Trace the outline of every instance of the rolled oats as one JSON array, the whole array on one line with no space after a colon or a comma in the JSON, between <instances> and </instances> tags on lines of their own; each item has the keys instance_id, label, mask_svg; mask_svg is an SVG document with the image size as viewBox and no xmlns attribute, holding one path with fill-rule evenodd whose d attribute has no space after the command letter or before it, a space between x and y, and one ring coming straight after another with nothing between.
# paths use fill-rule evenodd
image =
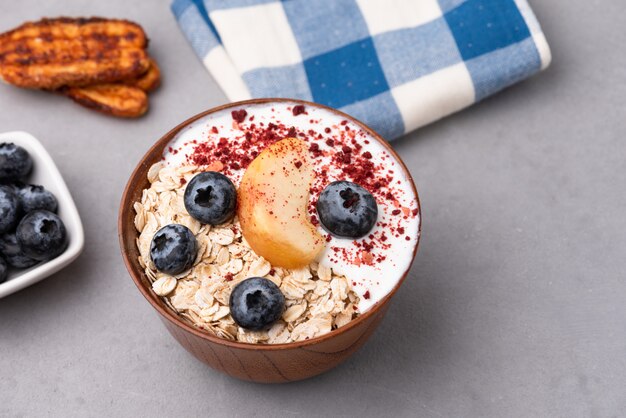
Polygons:
<instances>
[{"instance_id":1,"label":"rolled oats","mask_svg":"<svg viewBox=\"0 0 626 418\"><path fill-rule=\"evenodd\" d=\"M338 329L339 328L345 325L351 321L353 312L354 312L351 305L349 310L347 309L344 311L338 314L335 318L335 325Z\"/></svg>"},{"instance_id":2,"label":"rolled oats","mask_svg":"<svg viewBox=\"0 0 626 418\"><path fill-rule=\"evenodd\" d=\"M334 273L330 267L315 262L304 268L290 270L271 266L270 262L254 253L242 235L237 217L227 224L214 227L201 224L187 214L183 202L184 186L198 170L192 166L170 168L160 162L149 168L148 177L151 187L143 191L141 201L134 204L136 214L134 224L140 234L137 243L140 255L139 262L152 284L153 291L183 318L203 330L222 338L250 343L279 344L315 338L347 324L358 315L357 307L359 299L344 276ZM259 331L246 330L236 325L230 314L229 303L230 292L235 285L249 277L265 277L279 286L286 299L286 309L282 317L267 330ZM150 258L150 244L155 231L169 223L179 223L188 227L196 236L198 244L198 254L193 267L180 275L173 277L157 272Z\"/></svg>"},{"instance_id":3,"label":"rolled oats","mask_svg":"<svg viewBox=\"0 0 626 418\"><path fill-rule=\"evenodd\" d=\"M271 270L271 264L266 260L262 257L258 257L249 263L248 274L252 277L263 277L269 274Z\"/></svg>"},{"instance_id":4,"label":"rolled oats","mask_svg":"<svg viewBox=\"0 0 626 418\"><path fill-rule=\"evenodd\" d=\"M292 322L299 318L306 311L307 305L306 301L300 304L293 305L286 309L282 317L285 322Z\"/></svg>"},{"instance_id":5,"label":"rolled oats","mask_svg":"<svg viewBox=\"0 0 626 418\"><path fill-rule=\"evenodd\" d=\"M149 168L147 176L150 183L154 183L159 177L159 174L164 165L161 161L154 164Z\"/></svg>"},{"instance_id":6,"label":"rolled oats","mask_svg":"<svg viewBox=\"0 0 626 418\"><path fill-rule=\"evenodd\" d=\"M177 284L177 280L172 277L161 277L161 278L152 283L153 290L157 295L161 296L165 296L171 293L175 288Z\"/></svg>"},{"instance_id":7,"label":"rolled oats","mask_svg":"<svg viewBox=\"0 0 626 418\"><path fill-rule=\"evenodd\" d=\"M326 281L330 281L332 276L331 273L331 268L327 266L323 265L319 265L317 271L318 276L320 280Z\"/></svg>"},{"instance_id":8,"label":"rolled oats","mask_svg":"<svg viewBox=\"0 0 626 418\"><path fill-rule=\"evenodd\" d=\"M209 237L211 241L224 246L231 244L233 242L235 235L231 228L218 228L210 231L209 233Z\"/></svg>"}]
</instances>

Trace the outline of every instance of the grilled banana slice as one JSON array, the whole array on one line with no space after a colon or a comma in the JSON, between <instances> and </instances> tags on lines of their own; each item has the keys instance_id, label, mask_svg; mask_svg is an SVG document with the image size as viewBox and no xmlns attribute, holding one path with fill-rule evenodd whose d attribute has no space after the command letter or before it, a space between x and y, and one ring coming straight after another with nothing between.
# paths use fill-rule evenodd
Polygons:
<instances>
[{"instance_id":1,"label":"grilled banana slice","mask_svg":"<svg viewBox=\"0 0 626 418\"><path fill-rule=\"evenodd\" d=\"M160 70L156 62L150 57L150 66L146 73L136 78L124 81L122 83L139 88L149 93L159 87L161 79L160 74Z\"/></svg>"},{"instance_id":2,"label":"grilled banana slice","mask_svg":"<svg viewBox=\"0 0 626 418\"><path fill-rule=\"evenodd\" d=\"M80 87L62 88L61 92L83 106L116 116L127 117L138 117L145 113L148 107L147 97L136 90L138 89L147 93L157 88L160 84L160 71L155 61L150 58L150 67L146 73L137 78L121 81L123 82Z\"/></svg>"},{"instance_id":3,"label":"grilled banana slice","mask_svg":"<svg viewBox=\"0 0 626 418\"><path fill-rule=\"evenodd\" d=\"M120 83L114 83L110 84L104 84L82 87L67 87L59 91L83 106L111 115L130 118L138 117L144 114L148 108L148 99L145 91L137 87L127 85Z\"/></svg>"},{"instance_id":4,"label":"grilled banana slice","mask_svg":"<svg viewBox=\"0 0 626 418\"><path fill-rule=\"evenodd\" d=\"M114 82L138 77L146 72L151 65L145 49L148 41L142 28L135 23L123 20L96 18L55 18L26 23L17 28L0 35L0 78L8 83L21 87L53 90L66 86L82 86Z\"/></svg>"}]
</instances>

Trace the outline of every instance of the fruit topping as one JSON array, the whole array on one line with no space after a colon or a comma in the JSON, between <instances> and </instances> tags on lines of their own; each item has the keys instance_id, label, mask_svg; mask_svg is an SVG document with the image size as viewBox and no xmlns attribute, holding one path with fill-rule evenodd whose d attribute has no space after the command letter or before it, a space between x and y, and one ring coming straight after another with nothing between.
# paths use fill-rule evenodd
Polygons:
<instances>
[{"instance_id":1,"label":"fruit topping","mask_svg":"<svg viewBox=\"0 0 626 418\"><path fill-rule=\"evenodd\" d=\"M242 123L245 119L247 115L247 111L243 109L239 110L233 110L231 113L232 118L238 123Z\"/></svg>"},{"instance_id":2,"label":"fruit topping","mask_svg":"<svg viewBox=\"0 0 626 418\"><path fill-rule=\"evenodd\" d=\"M195 236L187 227L177 224L171 224L165 226L156 232L152 240L150 248L150 256L157 270L170 275L177 275L187 270L192 266L197 254L197 242Z\"/></svg>"},{"instance_id":3,"label":"fruit topping","mask_svg":"<svg viewBox=\"0 0 626 418\"><path fill-rule=\"evenodd\" d=\"M209 171L207 172L199 173L190 180L185 190L184 199L184 205L189 214L195 219L205 224L216 225L222 224L230 220L234 217L237 199L237 194L236 189L232 181L222 174L217 172Z\"/></svg>"},{"instance_id":4,"label":"fruit topping","mask_svg":"<svg viewBox=\"0 0 626 418\"><path fill-rule=\"evenodd\" d=\"M324 246L324 239L311 222L307 214L310 187L315 178L306 143L296 138L286 138L270 146L263 151L251 162L243 176L238 193L238 207L237 211L244 237L254 251L274 265L286 268L298 268L308 264L315 259Z\"/></svg>"},{"instance_id":5,"label":"fruit topping","mask_svg":"<svg viewBox=\"0 0 626 418\"><path fill-rule=\"evenodd\" d=\"M17 228L16 234L17 240L26 256L36 260L48 260L57 256L63 252L67 246L68 240L65 226L60 218L54 213L44 210L36 210L26 215L20 222Z\"/></svg>"},{"instance_id":6,"label":"fruit topping","mask_svg":"<svg viewBox=\"0 0 626 418\"><path fill-rule=\"evenodd\" d=\"M232 317L237 324L243 328L254 330L260 330L272 324L282 316L285 306L285 298L278 286L268 279L260 277L253 277L244 280L235 286L231 293L229 301L230 312Z\"/></svg>"},{"instance_id":7,"label":"fruit topping","mask_svg":"<svg viewBox=\"0 0 626 418\"><path fill-rule=\"evenodd\" d=\"M316 206L318 215L322 226L333 235L340 237L353 238L359 238L368 234L374 226L377 220L378 210L375 198L364 188L354 183L347 181L335 181L327 186L321 193Z\"/></svg>"},{"instance_id":8,"label":"fruit topping","mask_svg":"<svg viewBox=\"0 0 626 418\"><path fill-rule=\"evenodd\" d=\"M294 105L292 112L294 116L298 116L298 115L306 113L305 106L303 105L296 105L295 107Z\"/></svg>"}]
</instances>

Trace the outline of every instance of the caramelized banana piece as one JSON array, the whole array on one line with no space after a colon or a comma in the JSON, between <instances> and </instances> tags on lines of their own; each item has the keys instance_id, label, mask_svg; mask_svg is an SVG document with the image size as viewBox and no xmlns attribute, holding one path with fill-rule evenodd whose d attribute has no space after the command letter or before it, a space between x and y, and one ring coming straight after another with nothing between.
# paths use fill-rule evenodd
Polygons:
<instances>
[{"instance_id":1,"label":"caramelized banana piece","mask_svg":"<svg viewBox=\"0 0 626 418\"><path fill-rule=\"evenodd\" d=\"M96 18L58 18L26 23L13 30L0 34L0 78L6 82L20 87L53 90L66 86L81 86L114 82L138 77L147 72L150 66L149 58L145 50L148 40L142 28L135 23L123 20Z\"/></svg>"},{"instance_id":2,"label":"caramelized banana piece","mask_svg":"<svg viewBox=\"0 0 626 418\"><path fill-rule=\"evenodd\" d=\"M123 81L124 84L136 87L148 92L152 91L159 87L161 80L160 74L160 70L156 62L150 57L150 66L147 72L139 77L129 80Z\"/></svg>"},{"instance_id":3,"label":"caramelized banana piece","mask_svg":"<svg viewBox=\"0 0 626 418\"><path fill-rule=\"evenodd\" d=\"M148 108L148 99L146 93L140 88L118 83L112 84L102 84L84 87L68 87L61 90L60 92L85 107L99 111L103 113L115 116L131 118L138 117L144 114Z\"/></svg>"}]
</instances>

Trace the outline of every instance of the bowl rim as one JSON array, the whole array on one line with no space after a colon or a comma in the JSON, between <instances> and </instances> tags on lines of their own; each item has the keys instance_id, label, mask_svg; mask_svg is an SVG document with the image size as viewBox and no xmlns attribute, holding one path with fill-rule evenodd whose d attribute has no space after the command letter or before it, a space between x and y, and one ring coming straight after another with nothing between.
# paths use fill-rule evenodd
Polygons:
<instances>
[{"instance_id":1,"label":"bowl rim","mask_svg":"<svg viewBox=\"0 0 626 418\"><path fill-rule=\"evenodd\" d=\"M397 153L383 137L362 122L351 116L334 108L304 100L284 98L259 98L224 104L199 113L185 120L169 131L151 146L139 162L131 174L123 192L120 204L118 219L118 236L123 260L128 272L136 286L145 298L160 315L171 323L196 336L209 342L237 349L246 350L274 351L301 348L321 343L338 336L354 328L376 314L395 294L406 279L415 259L421 238L422 220L421 205L413 177L403 161ZM398 162L410 184L417 201L419 219L417 240L414 247L412 258L401 278L387 295L377 302L366 312L360 315L342 327L321 336L301 341L278 344L259 344L231 341L211 334L183 321L180 316L171 310L163 307L156 302L157 296L141 282L144 271L136 271L127 251L124 238L125 226L132 224L123 222L133 210L133 204L130 200L136 189L135 184L140 178L140 172L145 171L150 168L146 160L159 149L161 154L166 145L181 131L192 123L211 114L228 109L270 103L290 103L319 108L329 111L354 123L378 141Z\"/></svg>"}]
</instances>

